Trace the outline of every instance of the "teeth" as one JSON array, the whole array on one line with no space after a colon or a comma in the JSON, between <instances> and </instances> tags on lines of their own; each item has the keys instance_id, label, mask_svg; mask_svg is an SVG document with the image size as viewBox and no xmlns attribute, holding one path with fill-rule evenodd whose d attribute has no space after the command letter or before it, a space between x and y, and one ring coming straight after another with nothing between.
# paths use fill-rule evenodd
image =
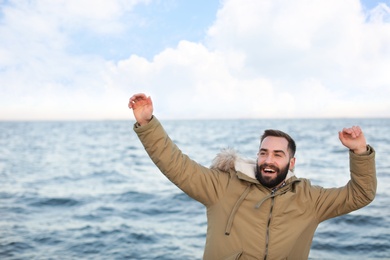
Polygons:
<instances>
[{"instance_id":1,"label":"teeth","mask_svg":"<svg viewBox=\"0 0 390 260\"><path fill-rule=\"evenodd\" d=\"M274 172L274 170L270 169L266 168L268 169L264 169L264 171L269 172Z\"/></svg>"}]
</instances>

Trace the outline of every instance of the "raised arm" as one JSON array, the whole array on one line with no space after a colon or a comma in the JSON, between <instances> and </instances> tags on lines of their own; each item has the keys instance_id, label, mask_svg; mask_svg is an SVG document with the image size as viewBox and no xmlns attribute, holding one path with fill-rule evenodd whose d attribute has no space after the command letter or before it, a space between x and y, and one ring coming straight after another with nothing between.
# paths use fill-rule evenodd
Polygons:
<instances>
[{"instance_id":1,"label":"raised arm","mask_svg":"<svg viewBox=\"0 0 390 260\"><path fill-rule=\"evenodd\" d=\"M151 120L153 113L153 104L151 98L142 93L138 93L140 94L134 94L129 100L129 102L128 107L133 110L133 113L135 118L139 125L143 125L147 124Z\"/></svg>"},{"instance_id":2,"label":"raised arm","mask_svg":"<svg viewBox=\"0 0 390 260\"><path fill-rule=\"evenodd\" d=\"M375 162L375 152L373 148L367 144L363 133L360 127L356 126L349 128L345 128L339 132L339 138L342 144L350 150L350 181L344 187L334 188L324 188L318 187L314 190L313 197L318 197L316 200L316 205L318 217L320 221L351 212L365 206L371 202L375 198L377 184Z\"/></svg>"},{"instance_id":3,"label":"raised arm","mask_svg":"<svg viewBox=\"0 0 390 260\"><path fill-rule=\"evenodd\" d=\"M203 166L191 159L180 150L167 134L157 118L153 116L153 104L150 97L148 97L144 94L135 94L129 100L129 108L133 110L134 115L137 121L133 128L151 159L167 178L191 197L205 205L214 203L225 191L230 179L229 173L221 173L220 170L212 169Z\"/></svg>"}]
</instances>

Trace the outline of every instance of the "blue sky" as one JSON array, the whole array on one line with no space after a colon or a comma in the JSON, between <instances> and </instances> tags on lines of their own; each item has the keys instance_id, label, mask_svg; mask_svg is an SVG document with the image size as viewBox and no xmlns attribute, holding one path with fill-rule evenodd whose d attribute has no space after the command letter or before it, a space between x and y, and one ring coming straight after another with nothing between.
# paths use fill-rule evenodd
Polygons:
<instances>
[{"instance_id":1,"label":"blue sky","mask_svg":"<svg viewBox=\"0 0 390 260\"><path fill-rule=\"evenodd\" d=\"M101 54L107 59L115 60L126 59L129 55L134 54L151 59L155 55L169 47L175 47L180 40L185 40L197 42L203 39L207 29L213 22L215 18L217 10L220 5L218 1L202 0L194 1L176 0L168 0L164 1L158 1L141 3L135 6L132 11L123 18L122 22L131 25L126 28L124 33L117 34L110 38L105 35L97 35L87 30L77 33L78 41L73 47L74 52L80 54L88 52ZM96 42L91 46L93 41Z\"/></svg>"},{"instance_id":2,"label":"blue sky","mask_svg":"<svg viewBox=\"0 0 390 260\"><path fill-rule=\"evenodd\" d=\"M127 108L127 100L133 93L144 92L152 96L155 104L155 114L162 118L174 119L189 118L283 118L363 117L390 117L390 1L324 0L314 2L309 0L254 1L232 0L219 1L203 0L192 1L178 0L105 0L11 1L0 0L0 120L133 119L132 114Z\"/></svg>"}]
</instances>

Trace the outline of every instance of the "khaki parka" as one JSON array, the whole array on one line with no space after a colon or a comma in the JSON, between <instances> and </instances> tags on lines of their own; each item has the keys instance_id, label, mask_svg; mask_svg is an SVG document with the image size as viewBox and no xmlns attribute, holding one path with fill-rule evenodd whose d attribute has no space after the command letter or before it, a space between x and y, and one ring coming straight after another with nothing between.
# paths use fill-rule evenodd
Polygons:
<instances>
[{"instance_id":1,"label":"khaki parka","mask_svg":"<svg viewBox=\"0 0 390 260\"><path fill-rule=\"evenodd\" d=\"M261 185L254 176L255 163L241 158L230 150L222 151L213 162L212 167L205 167L192 160L179 149L171 140L155 116L148 124L143 126L134 125L134 129L152 160L166 177L192 198L202 203L207 209L207 217L208 225L204 256L206 260L229 259L307 259L315 230L322 221L354 211L370 203L374 198L376 190L375 152L372 147L368 146L367 154L359 156L350 151L350 164L351 180L343 187L330 189L312 185L309 180L296 177L293 173L289 172L285 185L277 190L271 190Z\"/></svg>"}]
</instances>

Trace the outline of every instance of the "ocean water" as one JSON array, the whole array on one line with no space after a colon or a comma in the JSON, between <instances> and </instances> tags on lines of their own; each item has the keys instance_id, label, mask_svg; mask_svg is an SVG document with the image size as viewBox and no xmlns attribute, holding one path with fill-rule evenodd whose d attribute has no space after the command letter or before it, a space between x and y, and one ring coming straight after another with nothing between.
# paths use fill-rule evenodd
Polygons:
<instances>
[{"instance_id":1,"label":"ocean water","mask_svg":"<svg viewBox=\"0 0 390 260\"><path fill-rule=\"evenodd\" d=\"M205 210L201 204L192 200L166 179L151 162L132 129L133 121L45 122L0 122L0 259L202 259L207 224ZM222 148L233 147L246 157L256 157L260 134L267 128L281 129L291 134L297 143L297 160L295 173L299 177L310 178L314 184L330 187L345 185L349 178L348 152L338 140L338 131L346 126L359 125L363 128L368 142L376 149L378 188L376 199L368 206L350 214L323 222L318 228L314 238L310 255L310 259L390 259L390 119L308 119L304 120L237 120L203 121L162 121L167 132L185 153L207 167Z\"/></svg>"}]
</instances>

